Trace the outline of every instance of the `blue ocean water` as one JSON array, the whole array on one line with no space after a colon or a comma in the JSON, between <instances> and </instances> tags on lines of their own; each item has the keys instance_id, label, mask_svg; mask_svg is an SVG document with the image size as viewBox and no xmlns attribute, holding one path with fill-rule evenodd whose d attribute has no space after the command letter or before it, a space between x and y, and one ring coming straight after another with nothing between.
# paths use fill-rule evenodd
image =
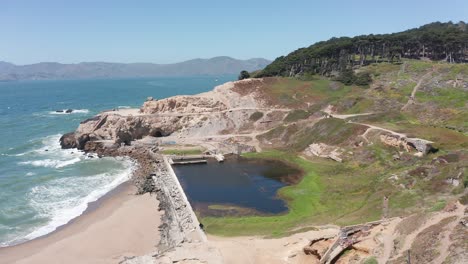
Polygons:
<instances>
[{"instance_id":1,"label":"blue ocean water","mask_svg":"<svg viewBox=\"0 0 468 264\"><path fill-rule=\"evenodd\" d=\"M90 202L94 201L128 179L134 165L130 160L110 158L89 158L75 149L65 150L60 149L58 140L63 133L75 130L79 122L104 110L115 108L140 107L147 97L162 98L183 94L194 94L211 90L215 86L234 79L235 76L210 77L197 77L105 80L28 81L12 82L0 82L0 247L20 243L47 234L81 214ZM75 109L71 114L57 113L56 110Z\"/></svg>"}]
</instances>

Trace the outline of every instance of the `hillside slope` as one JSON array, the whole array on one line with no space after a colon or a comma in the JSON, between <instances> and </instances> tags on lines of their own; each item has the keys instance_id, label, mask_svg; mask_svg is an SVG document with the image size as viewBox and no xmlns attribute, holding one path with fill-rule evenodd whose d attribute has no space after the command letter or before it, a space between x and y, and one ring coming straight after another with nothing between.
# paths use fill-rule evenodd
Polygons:
<instances>
[{"instance_id":1,"label":"hillside slope","mask_svg":"<svg viewBox=\"0 0 468 264\"><path fill-rule=\"evenodd\" d=\"M399 61L403 58L414 59L423 59L437 61L446 61L450 63L468 62L468 30L465 22L453 23L443 23L437 22L401 32L390 34L376 34L348 37L333 38L327 41L318 42L308 47L299 49L287 55L277 58L260 73L257 77L274 76L289 76L302 75L308 73L315 73L323 75L336 75L354 66L361 66L384 61L388 62Z\"/></svg>"},{"instance_id":2,"label":"hillside slope","mask_svg":"<svg viewBox=\"0 0 468 264\"><path fill-rule=\"evenodd\" d=\"M212 235L286 237L296 233L301 239L294 248L275 246L266 252L280 253L272 259L288 259L289 263L300 263L301 258L311 263L317 263L324 258L324 252L337 240L336 263L366 263L366 259L387 263L402 263L410 250L415 263L428 263L430 259L452 263L461 263L468 258L465 208L468 203L468 118L468 65L403 59L401 64L377 63L361 67L359 71L372 74L373 80L370 86L346 85L322 76L284 77L270 77L230 82L217 87L213 91L192 96L179 96L158 100L148 100L138 109L124 109L104 112L97 116L81 122L77 130L61 138L62 147L75 147L105 155L129 155L151 170L142 176L152 173L154 159L144 157L162 154L178 153L182 155L194 151L226 154L243 152L244 157L279 160L303 171L303 179L296 184L279 189L278 196L288 202L288 213L278 215L242 215L242 207L230 207L228 216L222 204L212 207L224 217L199 217L206 232ZM170 253L160 255L172 258L191 256L199 244L187 243ZM331 239L322 237L318 241L308 230L317 235L334 224L338 235ZM148 190L148 181L140 178L144 190ZM260 244L275 241L256 237ZM350 232L356 226L360 228L356 233Z\"/></svg>"}]
</instances>

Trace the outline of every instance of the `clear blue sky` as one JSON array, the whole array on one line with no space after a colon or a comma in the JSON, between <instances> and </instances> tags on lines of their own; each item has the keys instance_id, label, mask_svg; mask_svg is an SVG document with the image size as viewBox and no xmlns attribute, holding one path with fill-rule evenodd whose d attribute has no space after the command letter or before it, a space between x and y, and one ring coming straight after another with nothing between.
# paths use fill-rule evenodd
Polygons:
<instances>
[{"instance_id":1,"label":"clear blue sky","mask_svg":"<svg viewBox=\"0 0 468 264\"><path fill-rule=\"evenodd\" d=\"M156 0L138 1L122 0L62 0L0 0L0 60L21 64L49 61L68 63L88 61L172 63L194 58L206 58L223 55L243 59L257 57L272 59L313 43L336 36L351 36L370 33L391 33L437 21L468 21L468 0L462 0L394 0L390 1L368 0L302 0L238 1L170 0L162 1Z\"/></svg>"}]
</instances>

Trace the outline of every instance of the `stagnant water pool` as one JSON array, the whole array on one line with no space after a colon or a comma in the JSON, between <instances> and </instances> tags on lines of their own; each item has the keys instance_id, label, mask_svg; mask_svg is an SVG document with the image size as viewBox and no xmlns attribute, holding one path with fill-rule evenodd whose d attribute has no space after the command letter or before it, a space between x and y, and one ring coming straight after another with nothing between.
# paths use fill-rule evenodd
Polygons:
<instances>
[{"instance_id":1,"label":"stagnant water pool","mask_svg":"<svg viewBox=\"0 0 468 264\"><path fill-rule=\"evenodd\" d=\"M302 177L301 171L285 164L281 162L268 160L231 157L227 159L222 163L214 161L210 161L206 164L174 165L173 168L193 208L199 215L206 216L222 216L229 215L278 214L286 212L288 210L286 202L277 195L277 190L285 186L298 183Z\"/></svg>"}]
</instances>

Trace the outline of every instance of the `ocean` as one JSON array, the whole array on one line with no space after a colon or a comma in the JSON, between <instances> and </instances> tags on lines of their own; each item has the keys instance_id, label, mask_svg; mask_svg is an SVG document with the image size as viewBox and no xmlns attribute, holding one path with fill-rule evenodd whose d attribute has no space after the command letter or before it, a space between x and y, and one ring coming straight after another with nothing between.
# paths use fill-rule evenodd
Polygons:
<instances>
[{"instance_id":1,"label":"ocean","mask_svg":"<svg viewBox=\"0 0 468 264\"><path fill-rule=\"evenodd\" d=\"M214 86L233 80L236 76L160 78L101 80L69 80L0 82L0 247L17 244L48 234L83 213L90 202L95 201L120 184L128 180L135 165L129 160L121 158L92 158L75 149L62 150L58 141L61 135L76 129L80 121L95 115L104 110L118 108L140 107L147 97L164 98L171 96L185 94L189 95L212 90ZM55 112L67 109L74 109L70 114Z\"/></svg>"}]
</instances>

